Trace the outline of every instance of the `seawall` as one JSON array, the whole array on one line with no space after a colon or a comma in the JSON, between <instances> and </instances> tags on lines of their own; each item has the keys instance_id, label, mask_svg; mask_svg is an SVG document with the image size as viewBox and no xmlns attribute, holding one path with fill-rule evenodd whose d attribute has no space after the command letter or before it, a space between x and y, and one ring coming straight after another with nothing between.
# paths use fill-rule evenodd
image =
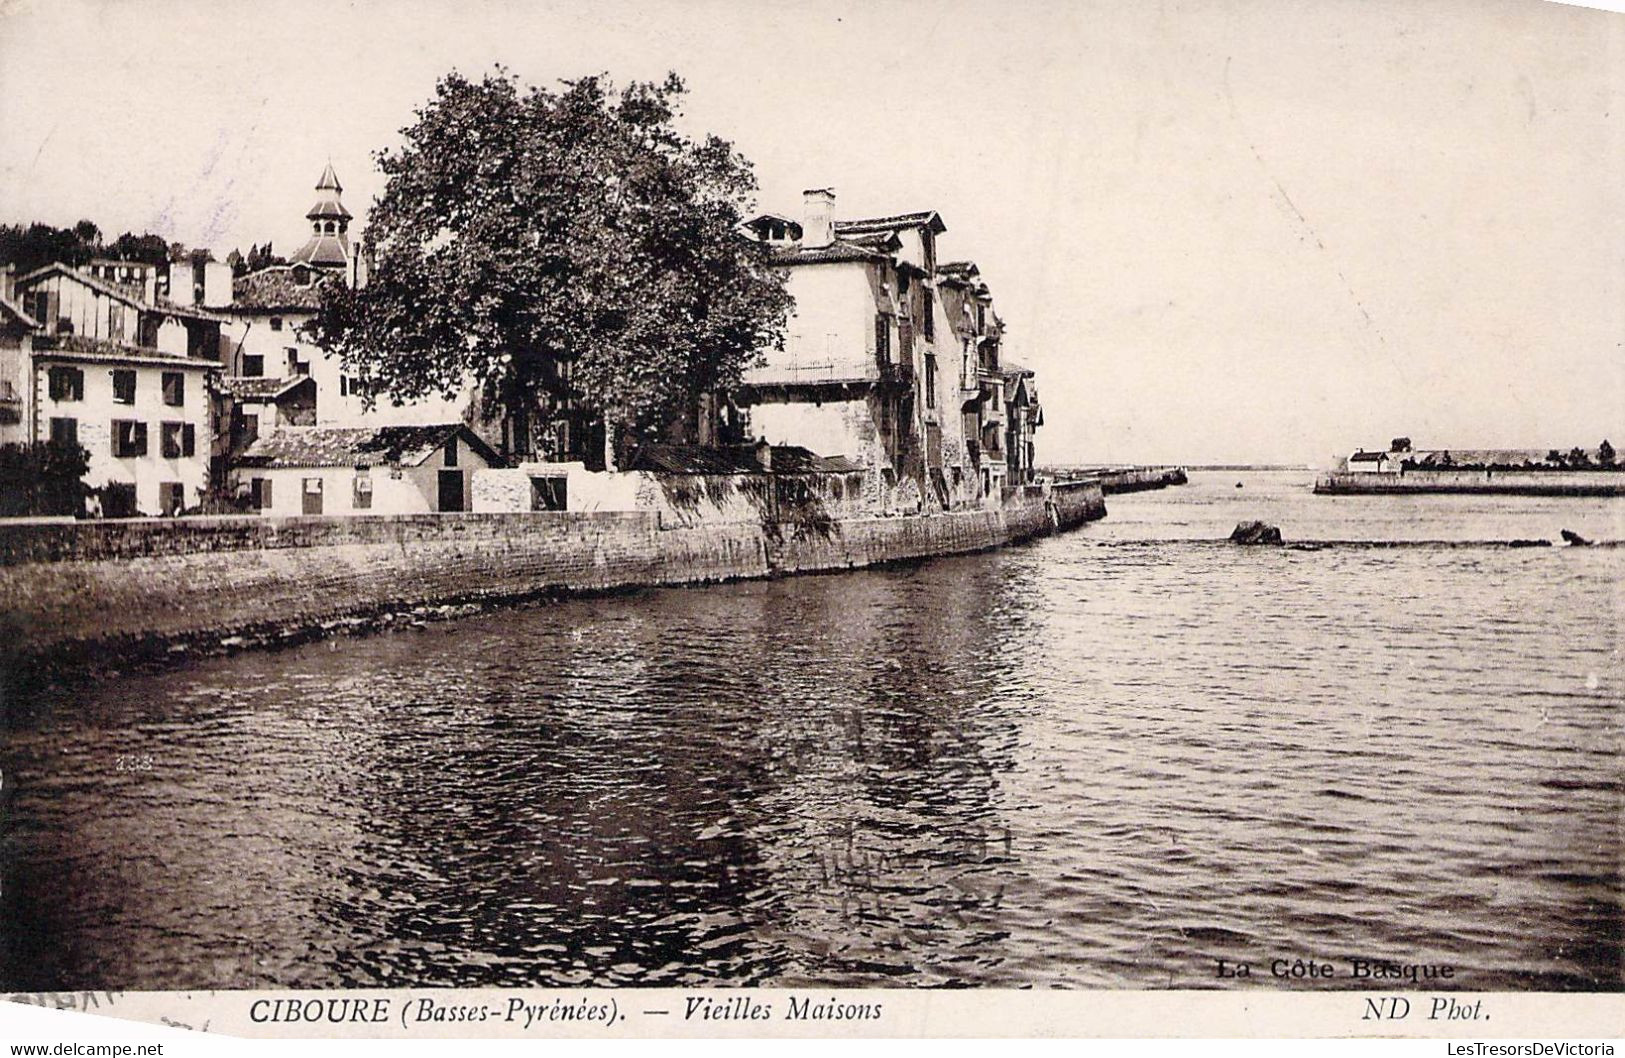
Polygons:
<instances>
[{"instance_id":1,"label":"seawall","mask_svg":"<svg viewBox=\"0 0 1625 1058\"><path fill-rule=\"evenodd\" d=\"M1332 472L1318 477L1314 490L1317 494L1338 495L1387 494L1391 495L1456 493L1543 496L1625 496L1625 471L1572 471L1418 470L1395 474Z\"/></svg>"},{"instance_id":2,"label":"seawall","mask_svg":"<svg viewBox=\"0 0 1625 1058\"><path fill-rule=\"evenodd\" d=\"M993 548L1074 527L1106 513L1098 484L1079 483L1020 492L1004 508L909 517L841 519L817 525L739 523L663 530L655 514L545 512L327 518L232 517L63 523L0 523L0 673L29 674L125 667L162 657L258 643L304 640L405 610L499 603L642 586L693 584L843 569Z\"/></svg>"}]
</instances>

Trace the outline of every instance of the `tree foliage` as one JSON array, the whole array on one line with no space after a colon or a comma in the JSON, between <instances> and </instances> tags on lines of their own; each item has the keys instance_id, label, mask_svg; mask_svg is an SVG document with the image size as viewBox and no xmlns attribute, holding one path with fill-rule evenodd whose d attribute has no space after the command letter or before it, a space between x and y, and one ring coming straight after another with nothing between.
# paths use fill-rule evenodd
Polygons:
<instances>
[{"instance_id":1,"label":"tree foliage","mask_svg":"<svg viewBox=\"0 0 1625 1058\"><path fill-rule=\"evenodd\" d=\"M377 156L388 185L368 215L367 241L374 258L369 283L358 291L328 283L313 334L374 389L404 400L454 392L472 378L479 382L487 409L507 411L519 421L592 415L635 437L651 437L691 414L698 395L733 385L766 347L781 344L790 300L763 247L738 234L756 184L750 164L722 139L694 139L676 129L684 86L675 73L659 84L634 82L620 91L603 75L567 82L558 90L522 86L500 69L478 81L448 74L404 134L404 146Z\"/></svg>"},{"instance_id":2,"label":"tree foliage","mask_svg":"<svg viewBox=\"0 0 1625 1058\"><path fill-rule=\"evenodd\" d=\"M93 257L159 264L170 260L171 245L159 236L149 233L138 236L127 231L110 243L103 242L101 229L87 218L69 228L59 228L37 222L27 225L0 225L0 265L13 264L19 273L25 274L45 265L60 262L76 267L86 265Z\"/></svg>"}]
</instances>

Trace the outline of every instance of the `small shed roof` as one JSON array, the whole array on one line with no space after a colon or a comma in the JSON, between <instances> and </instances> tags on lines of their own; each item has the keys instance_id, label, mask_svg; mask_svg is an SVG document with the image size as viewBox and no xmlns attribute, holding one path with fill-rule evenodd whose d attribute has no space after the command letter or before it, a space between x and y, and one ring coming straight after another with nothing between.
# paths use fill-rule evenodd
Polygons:
<instances>
[{"instance_id":1,"label":"small shed roof","mask_svg":"<svg viewBox=\"0 0 1625 1058\"><path fill-rule=\"evenodd\" d=\"M502 459L495 451L461 422L415 426L354 427L282 427L261 435L240 457L242 464L271 468L365 466L391 464L420 467L453 436L461 437L488 465L502 465Z\"/></svg>"}]
</instances>

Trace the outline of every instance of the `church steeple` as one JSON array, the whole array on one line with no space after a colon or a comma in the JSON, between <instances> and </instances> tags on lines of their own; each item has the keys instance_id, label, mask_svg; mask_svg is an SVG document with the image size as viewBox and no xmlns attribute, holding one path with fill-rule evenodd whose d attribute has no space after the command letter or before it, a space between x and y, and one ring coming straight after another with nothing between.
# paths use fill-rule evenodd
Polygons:
<instances>
[{"instance_id":1,"label":"church steeple","mask_svg":"<svg viewBox=\"0 0 1625 1058\"><path fill-rule=\"evenodd\" d=\"M305 263L319 268L342 269L348 266L352 254L346 230L352 214L341 202L342 188L330 161L324 169L316 186L317 198L305 216L312 222L312 238L290 258L294 263Z\"/></svg>"}]
</instances>

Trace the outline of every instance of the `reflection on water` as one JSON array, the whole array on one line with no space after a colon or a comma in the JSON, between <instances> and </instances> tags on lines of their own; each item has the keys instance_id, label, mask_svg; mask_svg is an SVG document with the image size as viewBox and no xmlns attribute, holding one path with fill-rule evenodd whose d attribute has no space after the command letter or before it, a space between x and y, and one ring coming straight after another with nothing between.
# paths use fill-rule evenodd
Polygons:
<instances>
[{"instance_id":1,"label":"reflection on water","mask_svg":"<svg viewBox=\"0 0 1625 1058\"><path fill-rule=\"evenodd\" d=\"M1436 548L1263 551L1200 543L1125 546L1124 523L1200 527L1161 536L1223 536L1233 501L1201 478L1192 489L1114 498L1112 520L1030 546L885 570L565 602L384 635L229 658L12 703L6 785L3 987L14 989L526 984L1010 985L1216 988L1215 961L1372 958L1454 964L1464 989L1620 989L1621 550ZM1254 495L1279 494L1282 526L1326 516L1295 482L1255 475ZM1475 538L1448 509L1434 538Z\"/></svg>"}]
</instances>

